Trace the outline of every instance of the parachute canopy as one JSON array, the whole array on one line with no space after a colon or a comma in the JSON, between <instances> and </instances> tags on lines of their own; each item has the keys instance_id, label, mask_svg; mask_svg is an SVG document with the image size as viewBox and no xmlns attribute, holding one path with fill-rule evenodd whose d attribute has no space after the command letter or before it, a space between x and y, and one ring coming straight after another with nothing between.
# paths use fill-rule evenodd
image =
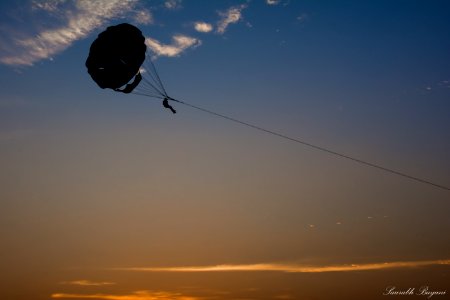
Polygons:
<instances>
[{"instance_id":1,"label":"parachute canopy","mask_svg":"<svg viewBox=\"0 0 450 300\"><path fill-rule=\"evenodd\" d=\"M95 41L91 44L89 55L86 61L86 67L93 80L102 88L109 88L128 93L132 91L137 85L141 78L139 70L146 57L146 50L145 39L138 27L125 23L117 25L108 27L104 32L100 33ZM129 82L135 76L135 81L123 90L118 89Z\"/></svg>"}]
</instances>

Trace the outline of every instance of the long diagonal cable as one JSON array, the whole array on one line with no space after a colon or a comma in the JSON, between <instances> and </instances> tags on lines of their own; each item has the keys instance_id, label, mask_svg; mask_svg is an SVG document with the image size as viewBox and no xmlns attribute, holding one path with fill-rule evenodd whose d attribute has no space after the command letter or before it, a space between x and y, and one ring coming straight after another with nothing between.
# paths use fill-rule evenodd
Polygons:
<instances>
[{"instance_id":1,"label":"long diagonal cable","mask_svg":"<svg viewBox=\"0 0 450 300\"><path fill-rule=\"evenodd\" d=\"M147 80L146 81L159 95L147 95L156 98L165 98L170 101L176 102L214 116L219 117L250 128L285 139L311 148L317 150L364 165L370 167L415 181L445 190L450 191L450 187L446 186L399 171L360 159L320 146L311 143L300 139L291 137L244 121L222 114L170 97L168 95L161 79L150 57L147 58L150 63L150 71L151 77L154 82L154 84ZM136 94L145 96L145 93L141 93L137 92Z\"/></svg>"},{"instance_id":2,"label":"long diagonal cable","mask_svg":"<svg viewBox=\"0 0 450 300\"><path fill-rule=\"evenodd\" d=\"M360 159L332 150L319 146L313 144L300 139L291 137L284 134L255 125L232 117L209 110L186 102L169 97L168 99L172 101L176 102L195 109L239 124L248 127L255 129L259 131L273 135L314 149L358 163L406 178L425 184L426 184L445 190L450 191L450 187L435 183L431 181L407 174L403 172L399 171Z\"/></svg>"}]
</instances>

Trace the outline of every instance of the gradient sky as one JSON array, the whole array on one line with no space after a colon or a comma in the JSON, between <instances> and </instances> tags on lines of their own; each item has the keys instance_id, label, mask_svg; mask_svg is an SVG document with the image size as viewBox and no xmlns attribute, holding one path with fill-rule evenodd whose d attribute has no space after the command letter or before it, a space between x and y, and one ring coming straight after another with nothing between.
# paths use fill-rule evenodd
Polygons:
<instances>
[{"instance_id":1,"label":"gradient sky","mask_svg":"<svg viewBox=\"0 0 450 300\"><path fill-rule=\"evenodd\" d=\"M125 300L186 299L399 299L383 293L392 285L398 290L428 286L430 291L447 291L445 295L434 295L432 299L450 299L450 192L349 161L175 103L177 115L173 115L154 99L99 89L84 67L90 44L105 27L127 21L141 28L168 92L173 97L299 139L450 187L450 1L313 1L277 0L229 1L171 0L163 1L115 0L105 1L0 1L0 275L0 299L9 300L74 299ZM422 295L411 295L401 299L427 299Z\"/></svg>"}]
</instances>

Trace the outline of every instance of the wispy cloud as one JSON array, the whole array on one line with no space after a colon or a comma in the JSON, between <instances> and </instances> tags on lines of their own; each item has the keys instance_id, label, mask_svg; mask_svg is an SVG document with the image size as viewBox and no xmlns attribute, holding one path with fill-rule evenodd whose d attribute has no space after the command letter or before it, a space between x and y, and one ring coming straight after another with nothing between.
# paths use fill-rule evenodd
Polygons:
<instances>
[{"instance_id":1,"label":"wispy cloud","mask_svg":"<svg viewBox=\"0 0 450 300\"><path fill-rule=\"evenodd\" d=\"M98 282L87 280L76 280L74 281L65 281L60 283L62 284L69 285L88 286L102 286L111 285L115 285L115 283L113 282Z\"/></svg>"},{"instance_id":2,"label":"wispy cloud","mask_svg":"<svg viewBox=\"0 0 450 300\"><path fill-rule=\"evenodd\" d=\"M242 5L229 8L227 11L223 12L218 12L221 17L217 25L217 33L222 34L226 31L228 26L231 24L236 23L242 19L242 10L246 8L247 6L246 4L242 4Z\"/></svg>"},{"instance_id":3,"label":"wispy cloud","mask_svg":"<svg viewBox=\"0 0 450 300\"><path fill-rule=\"evenodd\" d=\"M448 88L450 88L450 80L443 80L439 82L438 85L441 86Z\"/></svg>"},{"instance_id":4,"label":"wispy cloud","mask_svg":"<svg viewBox=\"0 0 450 300\"><path fill-rule=\"evenodd\" d=\"M297 19L296 17L297 21L298 21L302 23L308 21L309 17L309 15L305 13L301 13L298 17L297 15Z\"/></svg>"},{"instance_id":5,"label":"wispy cloud","mask_svg":"<svg viewBox=\"0 0 450 300\"><path fill-rule=\"evenodd\" d=\"M142 7L139 0L100 0L96 1L84 0L50 0L44 1L32 0L27 10L31 13L29 20L45 14L47 18L51 16L55 22L36 22L43 25L35 26L27 31L22 28L16 30L0 27L0 63L12 66L31 66L39 61L47 59L52 60L54 55L61 53L77 41L86 37L97 29L105 27L110 20L120 18L131 18L136 24L152 24L154 20L152 12ZM201 40L181 34L173 35L171 44L165 44L153 38L146 38L146 45L158 56L176 57L187 49L201 45ZM215 31L220 34L225 33L229 25L238 22L242 19L242 10L246 8L248 4L243 4L238 6L234 6L223 12L219 12L220 18ZM197 22L193 24L197 31L205 33L214 31L214 25L204 22ZM163 2L166 9L177 9L181 7L182 0L167 0Z\"/></svg>"},{"instance_id":6,"label":"wispy cloud","mask_svg":"<svg viewBox=\"0 0 450 300\"><path fill-rule=\"evenodd\" d=\"M437 82L431 83L425 86L421 87L421 90L425 90L427 92L431 92L437 90L447 89L450 88L450 80L448 79L444 80L442 80Z\"/></svg>"},{"instance_id":7,"label":"wispy cloud","mask_svg":"<svg viewBox=\"0 0 450 300\"><path fill-rule=\"evenodd\" d=\"M134 17L134 21L138 24L143 24L145 25L152 24L154 21L152 13L148 10L146 9L139 9L141 10L137 11Z\"/></svg>"},{"instance_id":8,"label":"wispy cloud","mask_svg":"<svg viewBox=\"0 0 450 300\"><path fill-rule=\"evenodd\" d=\"M271 271L293 273L312 273L335 272L349 272L356 271L379 270L387 269L408 268L423 267L437 265L450 265L450 260L432 260L428 261L414 261L392 262L357 264L330 265L324 266L316 266L293 264L278 264L274 263L260 264L242 264L234 265L230 264L224 265L202 266L182 267L142 267L120 268L116 268L112 270L143 272L238 272L259 271L257 272Z\"/></svg>"},{"instance_id":9,"label":"wispy cloud","mask_svg":"<svg viewBox=\"0 0 450 300\"><path fill-rule=\"evenodd\" d=\"M115 300L196 300L205 299L207 298L188 296L184 295L180 293L167 292L163 291L138 291L127 294L80 294L58 293L51 294L51 298L58 299L92 299Z\"/></svg>"},{"instance_id":10,"label":"wispy cloud","mask_svg":"<svg viewBox=\"0 0 450 300\"><path fill-rule=\"evenodd\" d=\"M73 2L69 9L66 10L63 16L64 22L60 27L39 30L36 34L18 38L12 36L7 46L0 46L0 62L7 65L24 66L29 66L40 60L49 58L58 53L62 52L76 41L85 37L95 29L103 25L110 19L122 16L132 11L138 0L102 0L96 1L81 0ZM48 2L33 2L34 7L40 9L50 12L55 12L62 1L50 1ZM2 45L6 42L2 40Z\"/></svg>"},{"instance_id":11,"label":"wispy cloud","mask_svg":"<svg viewBox=\"0 0 450 300\"><path fill-rule=\"evenodd\" d=\"M194 25L194 27L196 31L205 33L210 32L213 30L213 26L211 24L204 22L195 22Z\"/></svg>"},{"instance_id":12,"label":"wispy cloud","mask_svg":"<svg viewBox=\"0 0 450 300\"><path fill-rule=\"evenodd\" d=\"M178 9L182 8L182 4L181 6L182 0L166 0L164 3L165 8L172 10Z\"/></svg>"},{"instance_id":13,"label":"wispy cloud","mask_svg":"<svg viewBox=\"0 0 450 300\"><path fill-rule=\"evenodd\" d=\"M280 2L280 0L266 0L266 3L269 5L278 5Z\"/></svg>"},{"instance_id":14,"label":"wispy cloud","mask_svg":"<svg viewBox=\"0 0 450 300\"><path fill-rule=\"evenodd\" d=\"M34 10L43 10L49 12L55 12L59 10L60 5L67 1L68 0L51 0L45 1L37 0L33 0L31 3L31 9Z\"/></svg>"},{"instance_id":15,"label":"wispy cloud","mask_svg":"<svg viewBox=\"0 0 450 300\"><path fill-rule=\"evenodd\" d=\"M266 0L266 4L273 6L275 6L281 4L283 5L281 6L288 6L290 4L290 0L284 0L286 1L278 0Z\"/></svg>"},{"instance_id":16,"label":"wispy cloud","mask_svg":"<svg viewBox=\"0 0 450 300\"><path fill-rule=\"evenodd\" d=\"M172 44L163 44L156 39L148 38L146 40L146 45L154 52L155 56L163 56L174 57L180 55L184 51L189 48L193 48L197 47L201 45L201 41L198 39L183 35L176 35L172 37Z\"/></svg>"}]
</instances>

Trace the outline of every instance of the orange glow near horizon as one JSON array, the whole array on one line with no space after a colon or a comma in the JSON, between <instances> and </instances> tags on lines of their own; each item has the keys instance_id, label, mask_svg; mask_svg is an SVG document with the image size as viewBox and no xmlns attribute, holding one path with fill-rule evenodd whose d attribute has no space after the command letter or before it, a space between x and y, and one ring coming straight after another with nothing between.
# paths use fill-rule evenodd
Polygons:
<instances>
[{"instance_id":1,"label":"orange glow near horizon","mask_svg":"<svg viewBox=\"0 0 450 300\"><path fill-rule=\"evenodd\" d=\"M154 291L138 291L128 294L119 295L111 294L78 294L58 293L52 294L50 298L59 299L91 299L114 300L176 300L199 300L204 298L197 297L185 296L179 293L176 293L160 291L152 292Z\"/></svg>"},{"instance_id":2,"label":"orange glow near horizon","mask_svg":"<svg viewBox=\"0 0 450 300\"><path fill-rule=\"evenodd\" d=\"M358 264L330 265L328 266L310 266L294 264L278 264L274 263L262 264L244 264L236 265L228 264L208 266L174 267L142 267L120 268L114 268L113 270L125 271L148 272L242 272L257 271L261 272L268 271L284 272L289 273L312 273L335 272L345 272L358 271L377 270L403 268L409 268L439 265L450 265L450 260L431 260L427 261L415 261L393 262Z\"/></svg>"}]
</instances>

